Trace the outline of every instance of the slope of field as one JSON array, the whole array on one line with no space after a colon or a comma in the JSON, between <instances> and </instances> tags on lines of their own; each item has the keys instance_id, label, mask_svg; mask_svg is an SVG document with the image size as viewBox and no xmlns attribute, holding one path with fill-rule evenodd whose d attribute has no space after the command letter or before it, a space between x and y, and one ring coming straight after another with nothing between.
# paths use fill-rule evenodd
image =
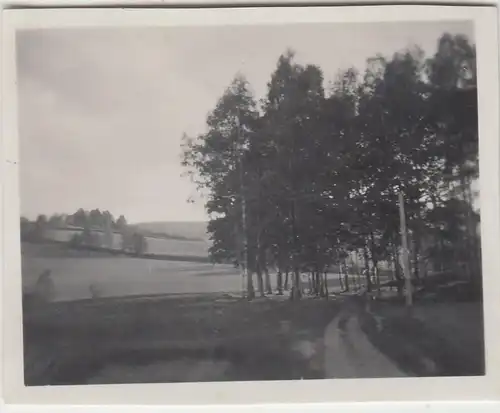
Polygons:
<instances>
[{"instance_id":1,"label":"slope of field","mask_svg":"<svg viewBox=\"0 0 500 413\"><path fill-rule=\"evenodd\" d=\"M147 245L147 253L151 254L160 255L192 256L197 257L208 257L208 250L210 245L208 241L204 239L195 240L189 239L179 239L157 238L146 237ZM74 235L82 232L79 230L56 230L52 229L47 231L47 237L48 239L60 242L69 242ZM113 236L113 249L120 249L122 244L122 235L116 232Z\"/></svg>"},{"instance_id":2,"label":"slope of field","mask_svg":"<svg viewBox=\"0 0 500 413\"><path fill-rule=\"evenodd\" d=\"M164 239L151 238L147 237L147 252L151 254L166 254L182 256L208 257L209 243L204 241L188 240Z\"/></svg>"},{"instance_id":3,"label":"slope of field","mask_svg":"<svg viewBox=\"0 0 500 413\"><path fill-rule=\"evenodd\" d=\"M134 225L143 230L159 233L163 233L175 236L184 237L189 239L204 240L208 240L207 229L207 222L198 222L194 221L192 222L149 222L134 224Z\"/></svg>"},{"instance_id":4,"label":"slope of field","mask_svg":"<svg viewBox=\"0 0 500 413\"><path fill-rule=\"evenodd\" d=\"M58 246L23 245L22 266L23 289L26 294L32 292L39 276L44 270L50 270L55 284L55 300L59 301L85 299L93 296L104 297L135 295L226 292L241 292L241 281L238 271L231 266L199 263L168 261L120 256L108 256L101 254L86 256L80 254L68 255L64 250L58 250Z\"/></svg>"}]
</instances>

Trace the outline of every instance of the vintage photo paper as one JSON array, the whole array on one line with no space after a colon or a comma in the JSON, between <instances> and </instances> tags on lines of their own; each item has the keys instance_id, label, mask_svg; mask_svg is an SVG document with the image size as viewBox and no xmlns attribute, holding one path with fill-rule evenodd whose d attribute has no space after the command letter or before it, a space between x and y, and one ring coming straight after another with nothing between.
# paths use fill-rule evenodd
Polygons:
<instances>
[{"instance_id":1,"label":"vintage photo paper","mask_svg":"<svg viewBox=\"0 0 500 413\"><path fill-rule=\"evenodd\" d=\"M306 8L14 10L3 12L2 129L2 252L5 397L8 402L46 404L221 404L370 401L483 400L498 397L499 361L499 312L498 39L496 9L483 7L402 6Z\"/></svg>"}]
</instances>

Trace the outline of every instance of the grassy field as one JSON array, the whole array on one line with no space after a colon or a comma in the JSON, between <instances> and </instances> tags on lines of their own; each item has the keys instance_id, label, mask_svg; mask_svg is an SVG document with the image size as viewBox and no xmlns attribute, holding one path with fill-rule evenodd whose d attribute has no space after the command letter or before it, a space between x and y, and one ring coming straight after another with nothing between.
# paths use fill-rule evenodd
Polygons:
<instances>
[{"instance_id":1,"label":"grassy field","mask_svg":"<svg viewBox=\"0 0 500 413\"><path fill-rule=\"evenodd\" d=\"M24 245L23 249L22 262L23 288L26 294L31 292L41 272L47 269L51 271L56 291L55 300L73 300L91 298L91 288L101 297L108 297L133 295L229 292L241 292L241 282L238 271L230 266L174 261L134 258L123 256L112 256L96 253L89 255L84 252L74 252L62 251L58 245Z\"/></svg>"},{"instance_id":2,"label":"grassy field","mask_svg":"<svg viewBox=\"0 0 500 413\"><path fill-rule=\"evenodd\" d=\"M231 266L156 260L107 255L101 252L71 251L57 245L23 245L22 275L25 295L24 311L25 372L27 385L57 384L242 380L263 380L305 378L321 378L323 374L323 336L325 326L334 316L338 306L335 301L307 299L299 303L291 303L286 296L258 299L251 303L241 299L241 280L238 270ZM28 299L40 273L47 269L51 270L56 292L54 302L44 303ZM337 278L332 275L331 288L337 284Z\"/></svg>"},{"instance_id":3,"label":"grassy field","mask_svg":"<svg viewBox=\"0 0 500 413\"><path fill-rule=\"evenodd\" d=\"M335 315L340 305L337 301L310 299L297 303L284 299L259 299L252 302L221 295L203 295L188 297L170 297L94 300L43 304L24 311L25 379L27 385L103 383L166 382L244 380L267 380L323 378L323 336L325 327Z\"/></svg>"},{"instance_id":4,"label":"grassy field","mask_svg":"<svg viewBox=\"0 0 500 413\"><path fill-rule=\"evenodd\" d=\"M285 296L272 296L249 302L241 298L241 280L238 270L231 266L113 256L100 252L72 251L57 245L23 245L23 283L25 295L31 293L40 273L47 269L51 270L56 292L54 302L45 303L26 298L24 302L24 330L26 383L34 385L55 384L162 382L239 380L270 380L324 377L323 338L326 325L331 321L346 298L336 296L329 300L306 297L302 301L292 302ZM403 304L387 301L383 299L372 302L371 311L360 310L362 329L376 348L398 363L410 375L438 375L481 374L483 363L481 304L476 302L416 301L413 317L406 317ZM329 290L339 292L338 276L330 273ZM274 273L271 285L277 285ZM362 297L350 297L355 302ZM307 290L307 279L303 283Z\"/></svg>"},{"instance_id":5,"label":"grassy field","mask_svg":"<svg viewBox=\"0 0 500 413\"><path fill-rule=\"evenodd\" d=\"M146 237L147 245L147 252L151 254L160 254L180 255L198 257L208 257L209 242L206 239L202 238L198 240L180 239L158 238ZM63 230L53 229L47 231L46 235L48 239L60 242L69 242L75 234L80 234L81 230ZM120 249L122 242L122 236L117 233L113 233L113 248Z\"/></svg>"},{"instance_id":6,"label":"grassy field","mask_svg":"<svg viewBox=\"0 0 500 413\"><path fill-rule=\"evenodd\" d=\"M50 269L55 286L55 300L60 301L87 299L96 294L100 297L117 297L134 295L212 293L242 293L242 282L239 270L230 265L214 265L206 263L171 261L120 256L111 256L105 253L68 250L59 245L45 245L23 244L22 255L22 267L23 289L26 294L31 293L40 274ZM339 287L338 276L330 273L328 284L331 291L338 291ZM271 285L276 288L276 274L271 273ZM307 278L303 278L303 286L307 289Z\"/></svg>"},{"instance_id":7,"label":"grassy field","mask_svg":"<svg viewBox=\"0 0 500 413\"><path fill-rule=\"evenodd\" d=\"M188 222L169 222L148 222L133 224L143 230L159 233L165 233L186 238L195 239L208 240L207 228L208 222L198 222L194 221Z\"/></svg>"}]
</instances>

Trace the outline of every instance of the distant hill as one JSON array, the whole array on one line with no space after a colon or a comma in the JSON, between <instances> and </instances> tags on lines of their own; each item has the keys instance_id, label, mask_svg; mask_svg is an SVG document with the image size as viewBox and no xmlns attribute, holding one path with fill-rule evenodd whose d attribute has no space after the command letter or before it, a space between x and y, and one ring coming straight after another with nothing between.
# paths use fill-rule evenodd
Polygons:
<instances>
[{"instance_id":1,"label":"distant hill","mask_svg":"<svg viewBox=\"0 0 500 413\"><path fill-rule=\"evenodd\" d=\"M199 240L208 241L207 226L207 222L192 221L190 222L149 222L133 224L136 227L144 231L160 234L166 234L174 237L178 237L193 240Z\"/></svg>"}]
</instances>

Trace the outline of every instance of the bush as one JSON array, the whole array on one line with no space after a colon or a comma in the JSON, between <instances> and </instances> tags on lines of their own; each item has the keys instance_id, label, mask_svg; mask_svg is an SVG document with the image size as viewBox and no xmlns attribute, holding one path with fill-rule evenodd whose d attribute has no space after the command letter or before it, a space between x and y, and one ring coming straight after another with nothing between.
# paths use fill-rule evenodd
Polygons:
<instances>
[{"instance_id":1,"label":"bush","mask_svg":"<svg viewBox=\"0 0 500 413\"><path fill-rule=\"evenodd\" d=\"M74 248L81 247L83 244L83 237L79 234L75 233L71 238L69 242L69 246Z\"/></svg>"}]
</instances>

